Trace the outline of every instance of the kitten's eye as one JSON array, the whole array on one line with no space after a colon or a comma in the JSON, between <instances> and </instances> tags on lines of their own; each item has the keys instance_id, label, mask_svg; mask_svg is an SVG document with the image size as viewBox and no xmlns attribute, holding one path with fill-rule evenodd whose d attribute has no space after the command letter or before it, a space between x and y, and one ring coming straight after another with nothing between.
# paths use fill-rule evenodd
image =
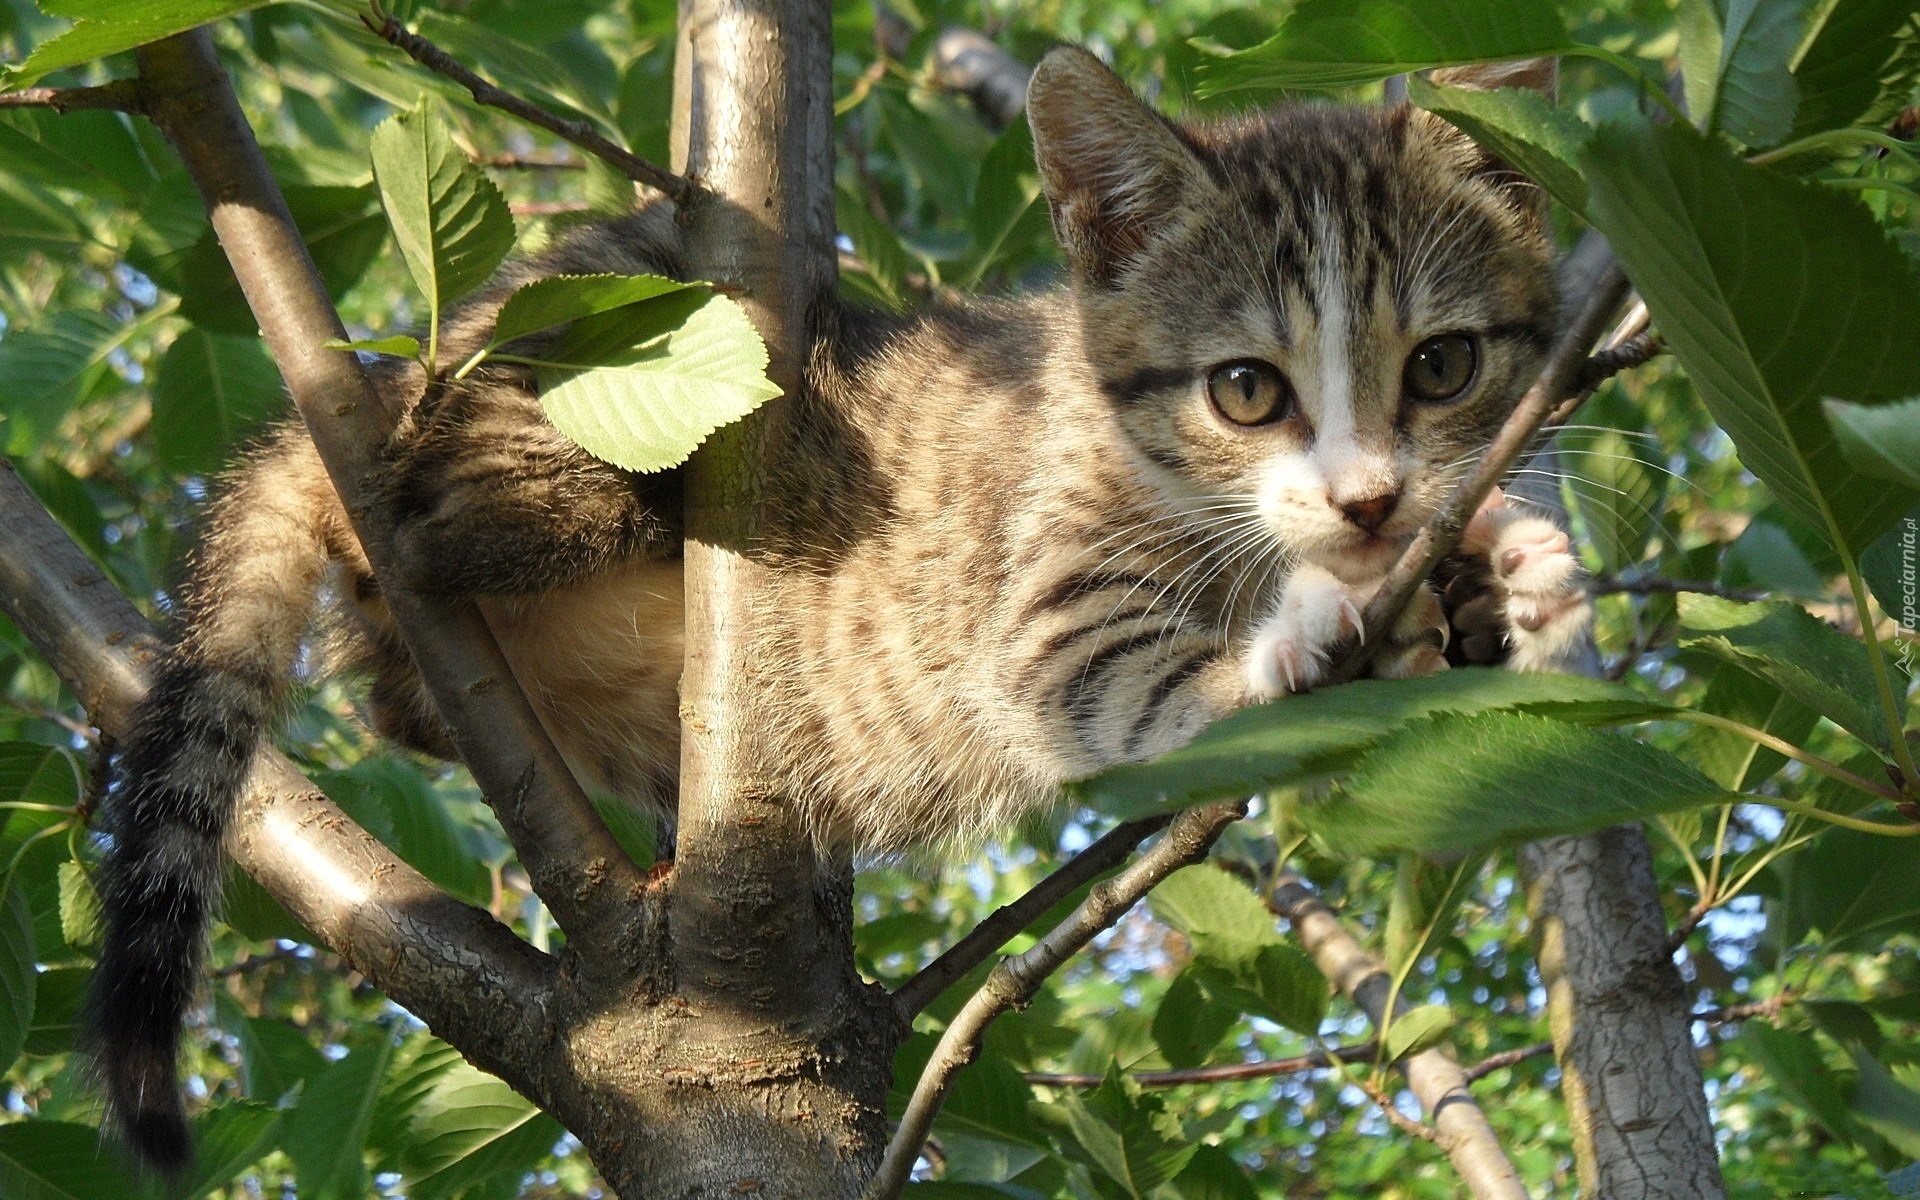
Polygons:
<instances>
[{"instance_id":1,"label":"kitten's eye","mask_svg":"<svg viewBox=\"0 0 1920 1200\"><path fill-rule=\"evenodd\" d=\"M1462 393L1473 380L1477 365L1477 355L1474 340L1463 334L1448 334L1427 339L1418 345L1408 357L1403 374L1404 385L1408 394L1417 400L1435 402L1450 400Z\"/></svg>"},{"instance_id":2,"label":"kitten's eye","mask_svg":"<svg viewBox=\"0 0 1920 1200\"><path fill-rule=\"evenodd\" d=\"M1294 405L1293 389L1278 369L1265 362L1249 359L1230 362L1213 369L1207 380L1207 396L1215 410L1229 421L1244 426L1256 426L1284 419L1292 412Z\"/></svg>"}]
</instances>

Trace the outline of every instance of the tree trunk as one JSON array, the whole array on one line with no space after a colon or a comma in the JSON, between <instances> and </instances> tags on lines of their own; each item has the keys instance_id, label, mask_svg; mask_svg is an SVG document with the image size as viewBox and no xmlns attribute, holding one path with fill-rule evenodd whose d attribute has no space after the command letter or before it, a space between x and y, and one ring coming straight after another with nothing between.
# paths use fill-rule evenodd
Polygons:
<instances>
[{"instance_id":1,"label":"tree trunk","mask_svg":"<svg viewBox=\"0 0 1920 1200\"><path fill-rule=\"evenodd\" d=\"M1671 955L1648 843L1640 826L1621 826L1585 836L1550 839L1523 847L1519 859L1527 877L1541 975L1548 989L1552 1034L1572 1126L1582 1194L1612 1200L1713 1200L1725 1196L1697 1053L1691 1038L1686 990Z\"/></svg>"}]
</instances>

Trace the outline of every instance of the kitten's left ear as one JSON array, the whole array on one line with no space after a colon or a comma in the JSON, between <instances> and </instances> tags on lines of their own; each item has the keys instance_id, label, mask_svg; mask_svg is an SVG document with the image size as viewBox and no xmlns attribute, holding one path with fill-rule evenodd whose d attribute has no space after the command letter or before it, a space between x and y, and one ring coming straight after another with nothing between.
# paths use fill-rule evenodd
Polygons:
<instances>
[{"instance_id":1,"label":"kitten's left ear","mask_svg":"<svg viewBox=\"0 0 1920 1200\"><path fill-rule=\"evenodd\" d=\"M1108 285L1141 256L1156 232L1193 203L1195 189L1213 186L1205 168L1172 125L1144 104L1098 59L1078 47L1062 46L1051 51L1036 68L1029 84L1026 108L1056 236L1072 264L1089 279Z\"/></svg>"},{"instance_id":2,"label":"kitten's left ear","mask_svg":"<svg viewBox=\"0 0 1920 1200\"><path fill-rule=\"evenodd\" d=\"M1535 91L1551 100L1556 95L1558 58L1544 57L1436 69L1426 75L1433 84L1477 91L1513 88ZM1472 172L1489 178L1512 181L1499 192L1521 216L1536 225L1544 224L1548 209L1546 192L1525 180L1514 167L1436 116L1425 114L1427 118L1472 146L1479 159Z\"/></svg>"}]
</instances>

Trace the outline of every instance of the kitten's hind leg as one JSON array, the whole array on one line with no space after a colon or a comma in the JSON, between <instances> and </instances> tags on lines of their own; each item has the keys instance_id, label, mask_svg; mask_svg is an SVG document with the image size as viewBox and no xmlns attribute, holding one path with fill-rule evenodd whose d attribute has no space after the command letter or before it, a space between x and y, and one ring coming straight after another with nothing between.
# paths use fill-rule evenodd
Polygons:
<instances>
[{"instance_id":1,"label":"kitten's hind leg","mask_svg":"<svg viewBox=\"0 0 1920 1200\"><path fill-rule=\"evenodd\" d=\"M639 476L593 457L548 422L529 381L498 372L453 384L424 404L416 425L396 438L381 491L395 512L395 565L402 583L413 591L444 596L542 592L582 580L630 557L667 557L676 543L677 487L672 476Z\"/></svg>"}]
</instances>

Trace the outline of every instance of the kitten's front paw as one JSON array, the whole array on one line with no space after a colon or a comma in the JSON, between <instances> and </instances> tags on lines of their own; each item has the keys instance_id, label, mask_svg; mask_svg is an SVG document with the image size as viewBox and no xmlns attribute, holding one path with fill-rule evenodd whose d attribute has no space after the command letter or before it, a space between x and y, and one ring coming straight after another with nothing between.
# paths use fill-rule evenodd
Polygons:
<instances>
[{"instance_id":1,"label":"kitten's front paw","mask_svg":"<svg viewBox=\"0 0 1920 1200\"><path fill-rule=\"evenodd\" d=\"M1487 661L1495 639L1504 647L1507 664L1517 671L1557 670L1567 662L1592 619L1592 609L1567 534L1546 518L1519 511L1497 489L1468 525L1461 548L1484 558L1491 578L1487 592L1457 609L1453 618L1470 661Z\"/></svg>"},{"instance_id":2,"label":"kitten's front paw","mask_svg":"<svg viewBox=\"0 0 1920 1200\"><path fill-rule=\"evenodd\" d=\"M1255 703L1306 690L1325 677L1330 649L1359 628L1361 608L1372 595L1373 585L1347 585L1322 567L1304 563L1288 574L1276 606L1257 630L1244 662L1248 701Z\"/></svg>"}]
</instances>

